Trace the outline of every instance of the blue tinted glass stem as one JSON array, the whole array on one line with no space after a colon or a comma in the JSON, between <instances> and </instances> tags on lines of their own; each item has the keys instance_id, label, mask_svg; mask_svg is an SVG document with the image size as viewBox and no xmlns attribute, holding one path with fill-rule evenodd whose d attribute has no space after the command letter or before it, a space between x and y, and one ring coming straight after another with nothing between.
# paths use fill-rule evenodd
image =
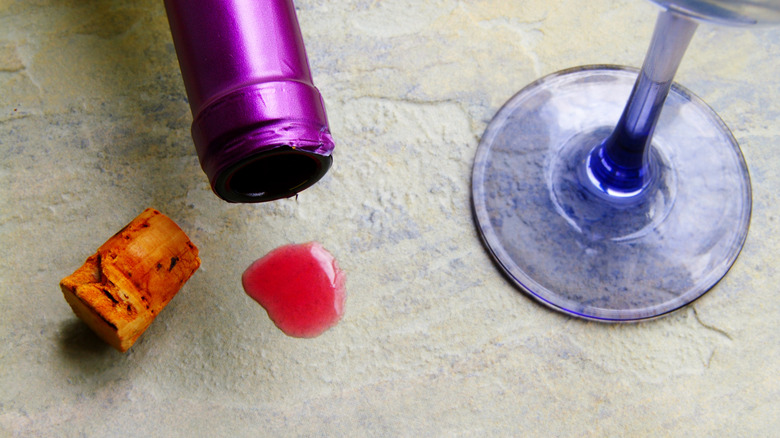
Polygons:
<instances>
[{"instance_id":1,"label":"blue tinted glass stem","mask_svg":"<svg viewBox=\"0 0 780 438\"><path fill-rule=\"evenodd\" d=\"M642 68L623 113L611 136L592 152L589 161L590 173L598 182L601 189L611 193L636 193L648 185L652 178L652 167L649 161L649 148L654 130L677 69L697 27L697 22L669 11L663 11L659 15L651 43Z\"/></svg>"}]
</instances>

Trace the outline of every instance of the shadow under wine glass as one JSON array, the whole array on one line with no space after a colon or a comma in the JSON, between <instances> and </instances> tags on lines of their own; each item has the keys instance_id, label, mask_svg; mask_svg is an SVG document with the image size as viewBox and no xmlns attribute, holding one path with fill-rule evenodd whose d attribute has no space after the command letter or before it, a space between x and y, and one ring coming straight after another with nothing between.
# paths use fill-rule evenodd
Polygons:
<instances>
[{"instance_id":1,"label":"shadow under wine glass","mask_svg":"<svg viewBox=\"0 0 780 438\"><path fill-rule=\"evenodd\" d=\"M555 73L526 86L502 107L486 129L476 155L472 178L472 195L475 217L480 233L493 258L515 284L541 302L569 315L606 322L625 322L655 318L685 306L712 288L730 270L746 239L751 209L751 190L747 167L734 137L714 111L690 92L672 80L700 20L733 25L767 24L780 21L780 0L767 1L681 0L653 0L662 6L642 70L613 66L584 66Z\"/></svg>"}]
</instances>

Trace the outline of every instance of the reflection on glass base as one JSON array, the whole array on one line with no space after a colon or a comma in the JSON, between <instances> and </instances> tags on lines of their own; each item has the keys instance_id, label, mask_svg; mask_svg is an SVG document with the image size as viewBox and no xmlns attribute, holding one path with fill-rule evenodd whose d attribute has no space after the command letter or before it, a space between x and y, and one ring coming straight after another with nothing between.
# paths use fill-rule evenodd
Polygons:
<instances>
[{"instance_id":1,"label":"reflection on glass base","mask_svg":"<svg viewBox=\"0 0 780 438\"><path fill-rule=\"evenodd\" d=\"M473 171L472 192L476 222L485 243L498 264L516 285L543 303L568 314L598 321L634 321L658 317L685 306L705 293L725 275L737 257L746 238L751 208L751 192L747 168L736 141L726 126L706 104L677 84L673 85L654 135L651 162L657 177L643 193L616 198L594 188L585 163L592 149L610 133L627 101L637 75L636 70L610 66L588 66L552 74L526 87L505 104L489 125L478 148Z\"/></svg>"}]
</instances>

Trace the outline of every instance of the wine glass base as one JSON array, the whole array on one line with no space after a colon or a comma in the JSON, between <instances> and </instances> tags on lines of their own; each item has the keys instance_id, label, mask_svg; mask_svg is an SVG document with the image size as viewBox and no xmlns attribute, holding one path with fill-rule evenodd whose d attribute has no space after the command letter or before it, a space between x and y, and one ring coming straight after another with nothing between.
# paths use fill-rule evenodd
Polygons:
<instances>
[{"instance_id":1,"label":"wine glass base","mask_svg":"<svg viewBox=\"0 0 780 438\"><path fill-rule=\"evenodd\" d=\"M659 176L653 186L638 196L624 196L621 201L589 189L583 163L589 151L607 136L620 117L638 73L633 69L611 66L585 66L553 74L527 86L502 107L485 131L476 155L472 179L473 208L480 234L498 265L517 286L546 305L573 316L607 322L636 321L658 317L685 306L712 288L730 269L745 242L751 211L751 191L747 167L735 139L720 118L702 101L677 84L672 87L653 137L651 157Z\"/></svg>"}]
</instances>

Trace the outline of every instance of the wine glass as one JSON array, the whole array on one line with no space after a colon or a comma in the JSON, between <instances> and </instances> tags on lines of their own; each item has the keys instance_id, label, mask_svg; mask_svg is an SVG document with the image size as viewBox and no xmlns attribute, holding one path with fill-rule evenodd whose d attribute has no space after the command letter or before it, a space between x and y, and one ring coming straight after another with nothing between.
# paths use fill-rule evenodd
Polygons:
<instances>
[{"instance_id":1,"label":"wine glass","mask_svg":"<svg viewBox=\"0 0 780 438\"><path fill-rule=\"evenodd\" d=\"M658 317L687 305L707 292L724 276L735 261L745 241L751 212L751 190L747 167L737 143L724 122L703 101L672 80L699 21L733 25L780 23L780 0L652 0L662 7L642 69L603 65L579 67L555 73L534 82L515 95L502 107L486 129L477 151L472 178L473 207L478 228L491 255L510 280L539 301L559 311L582 318L608 322L638 321Z\"/></svg>"}]
</instances>

